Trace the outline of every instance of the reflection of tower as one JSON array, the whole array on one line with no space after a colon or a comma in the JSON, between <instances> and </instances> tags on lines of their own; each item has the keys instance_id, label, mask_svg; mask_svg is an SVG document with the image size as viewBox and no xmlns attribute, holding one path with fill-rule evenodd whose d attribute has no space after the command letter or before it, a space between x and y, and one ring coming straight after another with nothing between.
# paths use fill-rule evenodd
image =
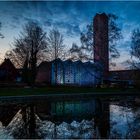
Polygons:
<instances>
[{"instance_id":1,"label":"reflection of tower","mask_svg":"<svg viewBox=\"0 0 140 140\"><path fill-rule=\"evenodd\" d=\"M107 139L109 137L110 131L110 110L109 101L98 98L98 99L95 100L95 104L96 102L95 107L96 105L95 114L94 120L95 122L95 126L97 129L96 131L98 132L95 132L100 134L98 135L102 138Z\"/></svg>"},{"instance_id":2,"label":"reflection of tower","mask_svg":"<svg viewBox=\"0 0 140 140\"><path fill-rule=\"evenodd\" d=\"M97 14L95 15L93 23L95 24L93 26L94 30L94 61L95 63L98 62L103 66L103 75L104 79L107 79L108 75L109 67L109 58L108 47L109 43L108 36L108 16L104 13L100 14Z\"/></svg>"}]
</instances>

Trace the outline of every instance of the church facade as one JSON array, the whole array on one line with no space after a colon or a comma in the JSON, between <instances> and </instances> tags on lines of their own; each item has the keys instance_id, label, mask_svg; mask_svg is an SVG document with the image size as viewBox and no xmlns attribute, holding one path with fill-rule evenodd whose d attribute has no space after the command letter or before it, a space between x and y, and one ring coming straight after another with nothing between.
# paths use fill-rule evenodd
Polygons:
<instances>
[{"instance_id":1,"label":"church facade","mask_svg":"<svg viewBox=\"0 0 140 140\"><path fill-rule=\"evenodd\" d=\"M100 81L100 72L97 71L95 65L93 63L89 62L82 63L81 61L76 61L74 62L70 60L63 61L59 59L53 61L51 61L48 66L48 68L50 64L50 70L46 71L44 70L43 74L44 76L48 74L49 71L50 77L46 76L46 77L47 78L43 77L44 78L39 80L39 78L42 72L42 68L40 69L39 67L38 72L36 82L48 83L48 85L50 81L51 83L49 84L53 85L57 84L58 85L67 85L84 86L92 86L96 84ZM44 63L44 67L46 67L45 63L43 62ZM48 63L47 61L46 64ZM40 65L42 65L41 63ZM48 80L49 78L49 82Z\"/></svg>"},{"instance_id":2,"label":"church facade","mask_svg":"<svg viewBox=\"0 0 140 140\"><path fill-rule=\"evenodd\" d=\"M57 63L56 67L57 67L55 71L55 60L52 64L52 84L56 84L55 83L59 84L70 85L87 86L92 86L99 82L99 72L97 72L94 64L90 62L87 62L83 63L80 61L76 61L74 62L70 60L63 61L59 59L58 58L56 65ZM55 78L55 72L57 69L57 78Z\"/></svg>"}]
</instances>

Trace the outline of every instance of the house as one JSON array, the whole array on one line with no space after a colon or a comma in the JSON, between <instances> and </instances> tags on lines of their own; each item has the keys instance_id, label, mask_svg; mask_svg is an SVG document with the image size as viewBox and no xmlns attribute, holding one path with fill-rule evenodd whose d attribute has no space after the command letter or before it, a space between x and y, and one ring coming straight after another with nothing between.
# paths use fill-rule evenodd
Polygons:
<instances>
[{"instance_id":1,"label":"house","mask_svg":"<svg viewBox=\"0 0 140 140\"><path fill-rule=\"evenodd\" d=\"M140 70L136 69L138 70L122 70L110 71L109 74L109 80L112 82L119 82L117 83L121 82L119 83L123 82L127 83L129 85L137 85L138 83L139 81L140 83Z\"/></svg>"},{"instance_id":2,"label":"house","mask_svg":"<svg viewBox=\"0 0 140 140\"><path fill-rule=\"evenodd\" d=\"M36 83L42 83L51 84L51 62L43 61L45 62L43 62L38 66L37 70Z\"/></svg>"},{"instance_id":3,"label":"house","mask_svg":"<svg viewBox=\"0 0 140 140\"><path fill-rule=\"evenodd\" d=\"M10 60L11 59L4 59L4 61L0 66L0 82L15 82L17 79L19 74L18 71Z\"/></svg>"}]
</instances>

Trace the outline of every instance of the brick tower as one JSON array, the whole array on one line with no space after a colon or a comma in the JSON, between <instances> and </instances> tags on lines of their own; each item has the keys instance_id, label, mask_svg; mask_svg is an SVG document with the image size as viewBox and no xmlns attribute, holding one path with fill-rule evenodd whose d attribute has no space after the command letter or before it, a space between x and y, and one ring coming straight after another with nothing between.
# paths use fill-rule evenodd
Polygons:
<instances>
[{"instance_id":1,"label":"brick tower","mask_svg":"<svg viewBox=\"0 0 140 140\"><path fill-rule=\"evenodd\" d=\"M104 13L100 14L96 14L93 20L94 37L94 48L93 46L94 52L94 62L100 63L103 67L103 78L105 81L108 77L109 67L109 54L108 50L109 52L108 45L109 47L108 31L108 16Z\"/></svg>"}]
</instances>

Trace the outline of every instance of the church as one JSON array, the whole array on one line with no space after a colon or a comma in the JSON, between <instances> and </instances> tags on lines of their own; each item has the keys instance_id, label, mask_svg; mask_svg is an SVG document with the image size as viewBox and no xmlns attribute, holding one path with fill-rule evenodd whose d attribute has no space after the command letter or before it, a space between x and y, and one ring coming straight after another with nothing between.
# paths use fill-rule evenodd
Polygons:
<instances>
[{"instance_id":1,"label":"church","mask_svg":"<svg viewBox=\"0 0 140 140\"><path fill-rule=\"evenodd\" d=\"M96 85L101 82L101 80L106 79L108 78L109 68L109 63L108 44L108 16L104 13L100 14L96 14L96 15L93 20L94 20L94 26L93 24L94 32L94 49L93 47L94 53L94 58L93 56L94 63L90 62L86 62L76 61L74 62L70 60L63 61L59 59L51 61L52 62L43 62L39 65L36 80L37 83L45 83L51 85L56 85L54 84L61 85L90 86ZM100 65L98 64L102 65L102 73L97 67Z\"/></svg>"}]
</instances>

